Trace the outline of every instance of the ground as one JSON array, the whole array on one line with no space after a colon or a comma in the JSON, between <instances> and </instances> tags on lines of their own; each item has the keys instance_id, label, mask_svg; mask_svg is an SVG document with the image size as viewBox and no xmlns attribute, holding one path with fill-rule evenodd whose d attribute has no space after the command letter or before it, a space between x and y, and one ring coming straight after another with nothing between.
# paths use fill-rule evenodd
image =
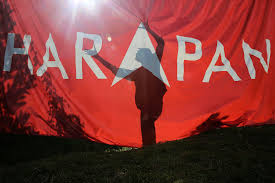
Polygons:
<instances>
[{"instance_id":1,"label":"ground","mask_svg":"<svg viewBox=\"0 0 275 183\"><path fill-rule=\"evenodd\" d=\"M32 136L20 135L0 135L0 183L79 183L109 183L115 182L120 183L140 182L145 183L198 183L205 182L222 183L229 182L236 183L240 182L245 183L270 183L275 182L275 125L265 125L267 126L234 128L218 129L206 132L192 137L177 141L160 144L149 147L138 149L105 145L79 139L68 139L53 137Z\"/></svg>"}]
</instances>

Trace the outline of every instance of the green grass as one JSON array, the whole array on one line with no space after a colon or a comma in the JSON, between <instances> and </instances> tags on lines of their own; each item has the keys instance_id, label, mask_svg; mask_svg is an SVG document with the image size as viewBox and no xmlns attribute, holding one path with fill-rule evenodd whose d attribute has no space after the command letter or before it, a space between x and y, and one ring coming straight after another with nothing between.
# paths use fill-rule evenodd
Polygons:
<instances>
[{"instance_id":1,"label":"green grass","mask_svg":"<svg viewBox=\"0 0 275 183\"><path fill-rule=\"evenodd\" d=\"M79 183L77 182L86 183L109 183L113 182L122 183L126 182L163 183L195 183L208 182L218 183L229 182L236 183L240 182L255 183L270 183L275 182L275 125L270 126L235 128L219 129L181 140L139 149L134 149L123 147L112 146L76 139L68 139L52 137L13 135L0 135L0 183L7 183Z\"/></svg>"}]
</instances>

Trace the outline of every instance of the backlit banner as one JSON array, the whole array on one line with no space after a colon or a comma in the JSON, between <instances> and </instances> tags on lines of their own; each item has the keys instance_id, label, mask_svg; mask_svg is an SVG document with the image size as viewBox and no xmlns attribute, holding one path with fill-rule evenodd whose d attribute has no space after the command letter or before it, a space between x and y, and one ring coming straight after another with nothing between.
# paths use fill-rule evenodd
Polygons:
<instances>
[{"instance_id":1,"label":"backlit banner","mask_svg":"<svg viewBox=\"0 0 275 183\"><path fill-rule=\"evenodd\" d=\"M0 131L10 133L36 134L80 138L86 138L104 143L136 147L183 138L215 128L254 125L275 124L275 69L274 58L275 26L274 22L275 12L275 2L266 0L237 0L231 1L221 0L199 1L181 0L67 0L0 0L0 16L1 99Z\"/></svg>"}]
</instances>

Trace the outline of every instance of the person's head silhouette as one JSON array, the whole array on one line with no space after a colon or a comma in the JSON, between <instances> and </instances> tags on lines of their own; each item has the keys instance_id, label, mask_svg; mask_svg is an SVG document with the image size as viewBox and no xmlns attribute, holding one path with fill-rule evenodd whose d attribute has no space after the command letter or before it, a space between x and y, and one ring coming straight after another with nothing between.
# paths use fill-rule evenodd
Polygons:
<instances>
[{"instance_id":1,"label":"person's head silhouette","mask_svg":"<svg viewBox=\"0 0 275 183\"><path fill-rule=\"evenodd\" d=\"M146 48L139 48L136 54L136 60L143 65L147 64L146 63L146 61L153 59L153 54L150 49Z\"/></svg>"}]
</instances>

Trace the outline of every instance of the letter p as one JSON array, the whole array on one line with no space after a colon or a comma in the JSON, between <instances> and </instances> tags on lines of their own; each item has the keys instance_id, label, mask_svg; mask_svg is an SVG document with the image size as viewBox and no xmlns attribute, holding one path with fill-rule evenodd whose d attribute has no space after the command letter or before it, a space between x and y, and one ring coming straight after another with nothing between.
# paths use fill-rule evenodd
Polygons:
<instances>
[{"instance_id":1,"label":"letter p","mask_svg":"<svg viewBox=\"0 0 275 183\"><path fill-rule=\"evenodd\" d=\"M195 61L201 58L202 54L202 42L197 39L192 38L188 37L177 36L178 44L178 48L177 67L177 80L182 81L184 81L184 61L186 60L191 61ZM195 53L186 53L186 42L189 42L195 44Z\"/></svg>"}]
</instances>

